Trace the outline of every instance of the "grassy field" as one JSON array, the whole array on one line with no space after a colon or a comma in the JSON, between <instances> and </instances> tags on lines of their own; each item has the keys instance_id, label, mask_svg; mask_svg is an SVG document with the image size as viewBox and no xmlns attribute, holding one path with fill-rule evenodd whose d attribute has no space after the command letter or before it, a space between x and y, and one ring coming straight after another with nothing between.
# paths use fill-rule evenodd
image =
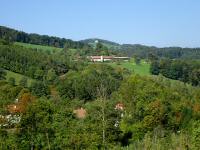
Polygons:
<instances>
[{"instance_id":1,"label":"grassy field","mask_svg":"<svg viewBox=\"0 0 200 150\"><path fill-rule=\"evenodd\" d=\"M6 70L7 75L6 76L6 80L8 81L10 77L16 78L15 79L16 85L18 85L20 80L23 78L21 77L26 77L26 76L16 73ZM28 77L27 76L28 82L28 86L30 86L30 85L34 80L35 82L35 80Z\"/></svg>"},{"instance_id":2,"label":"grassy field","mask_svg":"<svg viewBox=\"0 0 200 150\"><path fill-rule=\"evenodd\" d=\"M125 68L132 72L133 72L140 75L150 75L150 63L149 65L146 61L142 60L140 64L135 64L134 60L133 59L128 62L122 62L118 63L116 62L112 62L106 63L112 66L113 67L117 67L117 66Z\"/></svg>"},{"instance_id":3,"label":"grassy field","mask_svg":"<svg viewBox=\"0 0 200 150\"><path fill-rule=\"evenodd\" d=\"M50 51L51 53L56 52L58 52L62 50L62 48L58 48L49 46L38 45L25 43L17 42L14 43L17 45L19 45L27 48L38 49L46 51Z\"/></svg>"}]
</instances>

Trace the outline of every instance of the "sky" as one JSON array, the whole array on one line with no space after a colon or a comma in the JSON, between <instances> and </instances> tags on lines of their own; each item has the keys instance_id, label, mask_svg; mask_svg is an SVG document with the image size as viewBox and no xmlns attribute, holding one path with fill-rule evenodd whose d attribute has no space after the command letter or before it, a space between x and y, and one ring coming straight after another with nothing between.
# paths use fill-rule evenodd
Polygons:
<instances>
[{"instance_id":1,"label":"sky","mask_svg":"<svg viewBox=\"0 0 200 150\"><path fill-rule=\"evenodd\" d=\"M0 19L0 25L6 26L30 33L35 33L61 37L76 40L80 40L90 38L100 38L120 43L121 44L143 44L145 45L162 47L169 46L194 47L200 47L200 0L1 0Z\"/></svg>"}]
</instances>

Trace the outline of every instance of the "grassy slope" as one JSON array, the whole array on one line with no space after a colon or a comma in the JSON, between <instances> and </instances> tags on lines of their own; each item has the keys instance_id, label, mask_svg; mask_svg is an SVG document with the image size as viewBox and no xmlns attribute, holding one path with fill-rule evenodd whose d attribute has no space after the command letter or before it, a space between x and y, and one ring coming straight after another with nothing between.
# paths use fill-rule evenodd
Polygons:
<instances>
[{"instance_id":1,"label":"grassy slope","mask_svg":"<svg viewBox=\"0 0 200 150\"><path fill-rule=\"evenodd\" d=\"M137 65L138 64L135 64L134 60L129 61L131 62L120 62L120 64L119 64L115 62L111 63L112 62L108 63L108 64L114 67L118 67L117 66L125 68L131 71L132 72L133 72L140 75L150 75L150 64L146 63L145 61L141 61L141 63Z\"/></svg>"},{"instance_id":2,"label":"grassy slope","mask_svg":"<svg viewBox=\"0 0 200 150\"><path fill-rule=\"evenodd\" d=\"M15 73L11 71L6 70L7 74L6 76L6 80L9 80L10 76L11 77L15 78L16 84L17 86L19 83L19 81L23 78L21 77L26 77L26 76L16 73ZM28 77L27 76L28 82L28 86L30 86L31 82L35 81L35 80Z\"/></svg>"},{"instance_id":3,"label":"grassy slope","mask_svg":"<svg viewBox=\"0 0 200 150\"><path fill-rule=\"evenodd\" d=\"M53 51L58 52L62 50L62 48L58 48L49 46L38 45L25 43L17 42L14 43L17 45L19 45L27 48L38 49L46 51L55 52Z\"/></svg>"}]
</instances>

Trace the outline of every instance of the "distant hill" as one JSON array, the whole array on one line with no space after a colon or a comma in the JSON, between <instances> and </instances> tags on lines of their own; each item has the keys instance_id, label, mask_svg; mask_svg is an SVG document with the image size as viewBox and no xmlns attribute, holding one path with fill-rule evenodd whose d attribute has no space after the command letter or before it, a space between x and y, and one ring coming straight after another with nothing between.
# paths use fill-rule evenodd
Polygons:
<instances>
[{"instance_id":1,"label":"distant hill","mask_svg":"<svg viewBox=\"0 0 200 150\"><path fill-rule=\"evenodd\" d=\"M105 46L109 48L108 49L111 54L115 53L116 54L128 56L132 57L132 56L136 55L140 57L145 59L149 57L149 54L154 55L161 58L165 57L166 58L175 59L179 58L188 59L200 59L200 48L190 48L172 47L168 47L160 48L151 46L147 46L138 44L123 44L121 45L118 43L102 39L95 38L87 39L79 41L75 41L68 39L56 37L52 36L27 33L6 27L2 26L0 26L0 39L4 39L7 41L17 42L24 43L29 43L27 44L21 44L24 46L31 47L29 46L33 47L33 45L27 45L30 44L35 44L35 48L40 47L42 46L36 46L38 45L62 48L65 46L70 49L77 49L78 51L81 49L85 49L84 55L95 54L100 54L98 55L102 54L98 52L93 52L95 51L91 48L95 46L96 41L100 42L101 43Z\"/></svg>"},{"instance_id":2,"label":"distant hill","mask_svg":"<svg viewBox=\"0 0 200 150\"><path fill-rule=\"evenodd\" d=\"M102 39L94 38L89 39L82 40L79 42L82 42L86 44L88 44L94 47L96 41L100 42L101 43L105 46L109 48L110 49L116 50L120 49L121 45L115 42L110 41Z\"/></svg>"},{"instance_id":3,"label":"distant hill","mask_svg":"<svg viewBox=\"0 0 200 150\"><path fill-rule=\"evenodd\" d=\"M62 48L65 46L66 46L69 48L82 48L86 45L84 43L71 40L72 39L68 39L52 36L47 35L43 35L32 33L28 33L21 31L20 31L10 28L2 26L0 26L0 39L8 40L14 42L19 42L33 44L47 46L51 46L55 47Z\"/></svg>"},{"instance_id":4,"label":"distant hill","mask_svg":"<svg viewBox=\"0 0 200 150\"><path fill-rule=\"evenodd\" d=\"M200 48L190 48L172 47L166 47L160 48L153 46L148 46L137 44L122 44L121 47L120 51L124 53L125 55L129 56L133 57L132 56L136 55L142 58L149 58L149 55L153 55L158 57L161 58L179 59L200 59Z\"/></svg>"}]
</instances>

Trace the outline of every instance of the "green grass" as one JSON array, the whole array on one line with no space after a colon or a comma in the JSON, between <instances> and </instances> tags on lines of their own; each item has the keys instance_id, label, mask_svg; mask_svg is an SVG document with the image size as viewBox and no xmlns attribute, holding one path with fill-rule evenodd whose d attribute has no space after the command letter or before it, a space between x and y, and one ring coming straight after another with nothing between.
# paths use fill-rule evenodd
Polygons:
<instances>
[{"instance_id":1,"label":"green grass","mask_svg":"<svg viewBox=\"0 0 200 150\"><path fill-rule=\"evenodd\" d=\"M140 64L135 64L134 60L133 59L128 62L118 62L120 63L114 62L112 62L106 63L112 66L113 67L118 67L116 66L128 69L130 71L140 75L150 75L150 63L149 65L146 61L142 60Z\"/></svg>"},{"instance_id":2,"label":"green grass","mask_svg":"<svg viewBox=\"0 0 200 150\"><path fill-rule=\"evenodd\" d=\"M6 74L6 79L8 82L9 78L13 77L14 78L15 78L16 85L19 85L19 81L24 77L25 77L27 76L22 75L21 74L12 72L13 71L6 70L7 76ZM29 87L34 80L35 82L35 79L30 79L32 78L27 77L28 80L27 79L28 83L28 85Z\"/></svg>"},{"instance_id":3,"label":"green grass","mask_svg":"<svg viewBox=\"0 0 200 150\"><path fill-rule=\"evenodd\" d=\"M25 43L17 42L15 42L15 45L23 46L24 47L29 48L42 50L52 52L50 53L57 52L58 52L62 50L62 48L58 48L49 46L38 45Z\"/></svg>"}]
</instances>

